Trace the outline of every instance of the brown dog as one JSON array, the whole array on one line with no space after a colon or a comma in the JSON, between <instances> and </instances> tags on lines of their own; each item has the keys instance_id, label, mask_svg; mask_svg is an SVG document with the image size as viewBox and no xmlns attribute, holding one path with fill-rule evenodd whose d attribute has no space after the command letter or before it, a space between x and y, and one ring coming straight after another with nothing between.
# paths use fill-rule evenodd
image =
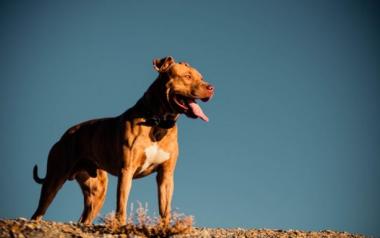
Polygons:
<instances>
[{"instance_id":1,"label":"brown dog","mask_svg":"<svg viewBox=\"0 0 380 238\"><path fill-rule=\"evenodd\" d=\"M52 148L49 154L46 177L42 179L37 176L37 166L34 167L33 174L35 182L43 184L38 207L31 219L40 220L58 191L66 180L76 179L82 190L84 198L84 209L79 221L88 224L92 223L103 204L107 188L107 172L118 177L116 217L121 224L126 224L126 206L133 179L143 177L157 171L157 179L160 214L166 224L169 222L174 184L173 177L178 153L177 130L176 121L181 113L193 118L200 118L208 122L207 117L196 102L197 98L206 102L213 96L214 90L213 86L204 81L200 73L186 63L176 63L172 57L168 57L152 62L159 75L140 100L131 108L117 117L93 120L82 123L70 128Z\"/></svg>"}]
</instances>

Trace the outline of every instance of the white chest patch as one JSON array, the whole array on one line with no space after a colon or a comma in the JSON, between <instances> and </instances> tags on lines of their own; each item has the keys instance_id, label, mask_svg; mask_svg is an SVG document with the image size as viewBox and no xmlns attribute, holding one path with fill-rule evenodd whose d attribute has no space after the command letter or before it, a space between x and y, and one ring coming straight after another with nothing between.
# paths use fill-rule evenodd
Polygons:
<instances>
[{"instance_id":1,"label":"white chest patch","mask_svg":"<svg viewBox=\"0 0 380 238\"><path fill-rule=\"evenodd\" d=\"M170 158L170 153L166 152L158 147L157 143L154 143L154 144L146 148L145 151L146 158L144 163L141 169L141 172L148 168L151 165L155 165L160 164L164 162Z\"/></svg>"}]
</instances>

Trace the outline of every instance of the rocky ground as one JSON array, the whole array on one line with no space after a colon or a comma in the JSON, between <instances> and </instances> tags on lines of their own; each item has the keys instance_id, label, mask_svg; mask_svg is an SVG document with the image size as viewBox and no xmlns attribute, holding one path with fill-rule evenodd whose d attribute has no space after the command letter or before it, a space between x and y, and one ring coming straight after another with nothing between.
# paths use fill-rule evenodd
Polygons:
<instances>
[{"instance_id":1,"label":"rocky ground","mask_svg":"<svg viewBox=\"0 0 380 238\"><path fill-rule=\"evenodd\" d=\"M37 222L28 220L23 218L18 219L0 220L0 238L6 238L8 237L13 238L36 237L46 238L55 237L53 238L80 237L88 238L99 237L111 238L122 237L172 237L177 238L208 237L212 238L225 237L241 237L264 238L273 238L278 237L282 238L305 237L317 238L321 237L326 238L361 238L366 236L356 234L352 234L345 232L337 232L328 230L316 232L308 232L296 230L289 230L249 229L225 229L219 228L215 229L207 228L193 228L182 230L180 234L165 232L150 230L146 227L126 226L121 229L115 229L108 225L97 225L87 226L76 223L61 223L49 221L45 221Z\"/></svg>"}]
</instances>

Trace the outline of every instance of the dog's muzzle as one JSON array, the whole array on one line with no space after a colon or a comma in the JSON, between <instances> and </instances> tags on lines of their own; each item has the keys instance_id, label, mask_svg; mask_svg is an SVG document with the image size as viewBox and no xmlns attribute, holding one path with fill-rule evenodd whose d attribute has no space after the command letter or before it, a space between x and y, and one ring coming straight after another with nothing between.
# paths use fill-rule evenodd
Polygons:
<instances>
[{"instance_id":1,"label":"dog's muzzle","mask_svg":"<svg viewBox=\"0 0 380 238\"><path fill-rule=\"evenodd\" d=\"M187 116L191 118L199 118L207 122L210 120L207 116L196 101L198 99L204 102L206 102L210 100L213 96L214 92L214 87L210 84L206 86L206 90L207 90L204 97L189 97L178 94L174 94L172 97L173 102L181 113L183 113Z\"/></svg>"}]
</instances>

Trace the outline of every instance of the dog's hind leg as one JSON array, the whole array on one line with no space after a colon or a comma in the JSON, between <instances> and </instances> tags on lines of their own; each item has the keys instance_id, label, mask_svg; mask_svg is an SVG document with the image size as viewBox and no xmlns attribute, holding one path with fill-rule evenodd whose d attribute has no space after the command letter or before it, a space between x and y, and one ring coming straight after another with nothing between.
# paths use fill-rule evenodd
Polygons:
<instances>
[{"instance_id":1,"label":"dog's hind leg","mask_svg":"<svg viewBox=\"0 0 380 238\"><path fill-rule=\"evenodd\" d=\"M60 189L66 180L66 178L62 176L61 177L57 176L53 176L55 177L47 177L42 186L41 191L40 198L37 210L35 212L31 218L33 220L41 220L47 209L50 204L54 198L59 189Z\"/></svg>"},{"instance_id":2,"label":"dog's hind leg","mask_svg":"<svg viewBox=\"0 0 380 238\"><path fill-rule=\"evenodd\" d=\"M88 225L91 224L96 217L104 202L108 183L108 179L107 172L100 169L96 169L97 175L95 178L90 176L86 171L81 171L77 173L76 178L81 188L84 198L84 209L80 218L78 221Z\"/></svg>"},{"instance_id":3,"label":"dog's hind leg","mask_svg":"<svg viewBox=\"0 0 380 238\"><path fill-rule=\"evenodd\" d=\"M62 157L61 154L61 145L57 142L52 148L49 154L47 169L46 177L43 179L41 179L42 185L38 207L37 209L31 218L33 220L41 220L51 202L68 177L68 175L65 170L62 170L62 164L59 163ZM37 171L33 174L36 175Z\"/></svg>"}]
</instances>

